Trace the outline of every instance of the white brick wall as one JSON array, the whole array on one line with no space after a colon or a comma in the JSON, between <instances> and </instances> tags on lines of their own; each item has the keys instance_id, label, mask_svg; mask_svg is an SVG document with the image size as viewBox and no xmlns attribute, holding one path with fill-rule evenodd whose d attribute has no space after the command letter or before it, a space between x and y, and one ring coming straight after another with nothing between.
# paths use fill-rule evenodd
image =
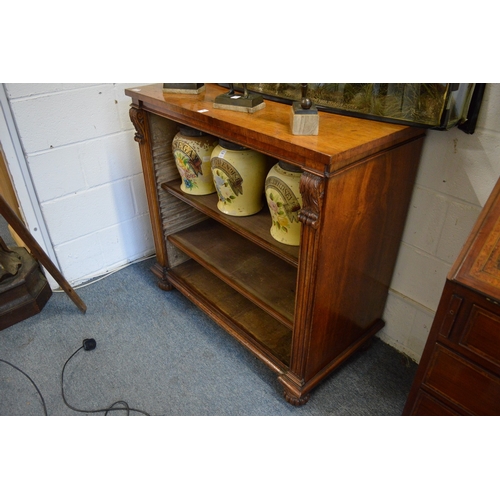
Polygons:
<instances>
[{"instance_id":1,"label":"white brick wall","mask_svg":"<svg viewBox=\"0 0 500 500\"><path fill-rule=\"evenodd\" d=\"M5 84L36 190L62 272L73 285L154 252L137 144L133 139L133 128L128 115L130 101L124 94L123 89L141 84ZM384 317L387 326L378 335L385 341L418 361L430 329L447 273L466 239L500 172L500 84L490 84L487 88L476 132L470 136L457 129L428 132L407 222Z\"/></svg>"},{"instance_id":2,"label":"white brick wall","mask_svg":"<svg viewBox=\"0 0 500 500\"><path fill-rule=\"evenodd\" d=\"M153 254L154 250L138 148L133 138L134 131L128 115L130 100L124 94L124 89L138 84L57 84L6 84L6 89L41 208L62 273L71 284L75 285L144 256Z\"/></svg>"},{"instance_id":3,"label":"white brick wall","mask_svg":"<svg viewBox=\"0 0 500 500\"><path fill-rule=\"evenodd\" d=\"M466 240L500 173L500 84L489 84L486 90L475 134L469 135L457 129L446 131L429 131L425 143L416 183L384 317L387 326L378 334L386 342L419 361L438 305L447 274Z\"/></svg>"}]
</instances>

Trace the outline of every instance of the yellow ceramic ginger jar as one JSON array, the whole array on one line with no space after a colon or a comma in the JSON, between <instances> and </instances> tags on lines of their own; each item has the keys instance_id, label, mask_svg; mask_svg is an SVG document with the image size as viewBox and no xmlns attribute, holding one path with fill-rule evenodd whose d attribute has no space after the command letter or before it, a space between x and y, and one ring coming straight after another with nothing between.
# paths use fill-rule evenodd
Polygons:
<instances>
[{"instance_id":1,"label":"yellow ceramic ginger jar","mask_svg":"<svg viewBox=\"0 0 500 500\"><path fill-rule=\"evenodd\" d=\"M212 151L211 165L215 187L219 198L217 206L222 213L233 216L246 216L254 214L260 211L264 205L263 195L265 178L267 173L266 158L263 154L221 139L218 146Z\"/></svg>"},{"instance_id":2,"label":"yellow ceramic ginger jar","mask_svg":"<svg viewBox=\"0 0 500 500\"><path fill-rule=\"evenodd\" d=\"M186 193L196 195L205 195L215 192L210 161L213 149L217 146L218 142L217 138L195 129L188 127L180 127L180 131L175 136L172 143L172 150L177 168L181 177L181 190Z\"/></svg>"},{"instance_id":3,"label":"yellow ceramic ginger jar","mask_svg":"<svg viewBox=\"0 0 500 500\"><path fill-rule=\"evenodd\" d=\"M298 214L302 206L302 199L299 188L300 181L302 170L294 165L281 161L272 167L267 176L265 183L265 191L267 203L270 211L272 222L270 232L273 238L281 243L293 246L299 246L300 242L300 234L301 224L298 218Z\"/></svg>"}]
</instances>

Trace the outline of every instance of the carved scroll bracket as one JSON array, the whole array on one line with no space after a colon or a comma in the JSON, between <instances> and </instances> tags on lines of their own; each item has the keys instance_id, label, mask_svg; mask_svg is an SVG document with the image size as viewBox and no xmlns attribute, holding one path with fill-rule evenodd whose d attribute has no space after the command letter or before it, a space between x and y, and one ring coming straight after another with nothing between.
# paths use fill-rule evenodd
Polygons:
<instances>
[{"instance_id":1,"label":"carved scroll bracket","mask_svg":"<svg viewBox=\"0 0 500 500\"><path fill-rule=\"evenodd\" d=\"M145 113L142 109L132 106L129 111L129 115L132 122L136 130L136 133L134 137L135 141L141 144L145 141L146 133L146 126Z\"/></svg>"},{"instance_id":2,"label":"carved scroll bracket","mask_svg":"<svg viewBox=\"0 0 500 500\"><path fill-rule=\"evenodd\" d=\"M320 225L320 217L324 196L324 182L323 178L304 172L301 177L300 190L302 196L303 206L298 215L300 222L315 229Z\"/></svg>"}]
</instances>

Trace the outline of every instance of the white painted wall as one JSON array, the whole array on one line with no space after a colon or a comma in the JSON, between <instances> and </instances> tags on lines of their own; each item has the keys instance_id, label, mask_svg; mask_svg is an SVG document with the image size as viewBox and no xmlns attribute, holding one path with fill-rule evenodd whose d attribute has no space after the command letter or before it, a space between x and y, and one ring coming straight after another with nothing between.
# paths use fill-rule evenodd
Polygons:
<instances>
[{"instance_id":1,"label":"white painted wall","mask_svg":"<svg viewBox=\"0 0 500 500\"><path fill-rule=\"evenodd\" d=\"M154 253L154 248L148 213L138 147L133 138L134 130L128 115L130 99L124 95L124 89L136 84L30 84L5 84L7 94L36 192L61 271L73 286L117 268L126 263Z\"/></svg>"},{"instance_id":2,"label":"white painted wall","mask_svg":"<svg viewBox=\"0 0 500 500\"><path fill-rule=\"evenodd\" d=\"M480 212L500 175L500 84L488 84L486 89L475 134L469 135L456 128L448 131L429 131L425 142L417 179L384 317L386 324L379 337L419 362L445 282L446 276L458 255Z\"/></svg>"},{"instance_id":3,"label":"white painted wall","mask_svg":"<svg viewBox=\"0 0 500 500\"><path fill-rule=\"evenodd\" d=\"M154 252L137 144L133 139L134 131L128 116L129 101L123 90L140 84L6 84L7 93L45 221L63 274L73 285ZM419 361L439 300L447 273L466 239L500 172L500 84L492 84L487 87L476 133L470 136L459 130L428 132L408 219L385 313L386 327L378 334L383 340Z\"/></svg>"}]
</instances>

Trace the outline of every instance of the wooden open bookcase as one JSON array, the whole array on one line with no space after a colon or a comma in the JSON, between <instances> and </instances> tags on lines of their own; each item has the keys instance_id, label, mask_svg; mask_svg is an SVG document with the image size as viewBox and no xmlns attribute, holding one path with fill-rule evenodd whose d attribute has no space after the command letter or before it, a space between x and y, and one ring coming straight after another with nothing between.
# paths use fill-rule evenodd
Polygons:
<instances>
[{"instance_id":1,"label":"wooden open bookcase","mask_svg":"<svg viewBox=\"0 0 500 500\"><path fill-rule=\"evenodd\" d=\"M297 405L306 403L313 388L384 326L382 316L404 226L425 133L423 129L324 113L320 113L319 136L293 136L289 129L289 105L267 101L265 108L252 114L213 108L214 98L227 90L214 84L206 84L204 93L193 95L164 93L161 84L125 90L132 101L130 116L136 130L135 139L139 144L156 250L156 262L152 269L159 279L159 286L167 291L175 287L278 374L288 402ZM184 193L172 153L171 145L180 123L263 153L269 157L269 166L281 159L302 168L301 189L303 204L299 217L302 224L300 247L293 247L279 243L270 236L271 218L267 208L255 215L244 217L229 217L217 210L217 195L194 196Z\"/></svg>"}]
</instances>

